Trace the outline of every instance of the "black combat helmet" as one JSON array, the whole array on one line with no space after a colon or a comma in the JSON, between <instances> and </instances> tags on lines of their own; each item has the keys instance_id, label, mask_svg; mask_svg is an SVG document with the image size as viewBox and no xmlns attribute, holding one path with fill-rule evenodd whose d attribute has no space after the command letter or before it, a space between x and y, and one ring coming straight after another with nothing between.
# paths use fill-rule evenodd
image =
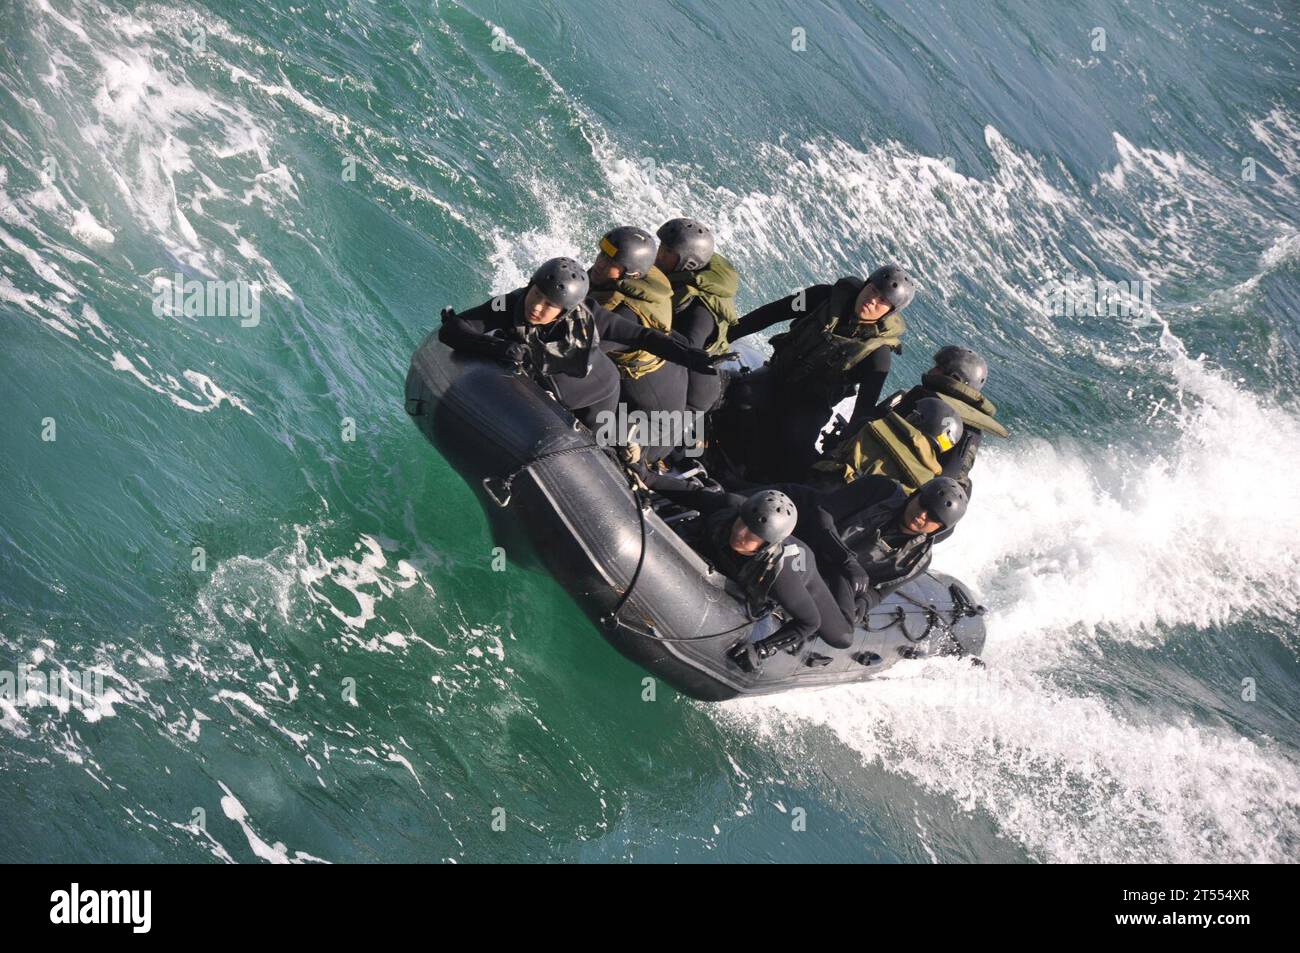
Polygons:
<instances>
[{"instance_id":1,"label":"black combat helmet","mask_svg":"<svg viewBox=\"0 0 1300 953\"><path fill-rule=\"evenodd\" d=\"M903 310L913 300L916 289L915 281L901 265L889 264L876 269L867 279L880 293L883 298L891 305L891 313Z\"/></svg>"},{"instance_id":2,"label":"black combat helmet","mask_svg":"<svg viewBox=\"0 0 1300 953\"><path fill-rule=\"evenodd\" d=\"M944 400L933 397L924 397L918 400L905 419L933 441L941 453L952 449L961 438L964 432L964 424L959 414Z\"/></svg>"},{"instance_id":3,"label":"black combat helmet","mask_svg":"<svg viewBox=\"0 0 1300 953\"><path fill-rule=\"evenodd\" d=\"M550 303L567 311L573 309L585 299L589 290L589 279L586 271L578 262L570 258L561 257L548 260L535 272L529 285L536 288Z\"/></svg>"},{"instance_id":4,"label":"black combat helmet","mask_svg":"<svg viewBox=\"0 0 1300 953\"><path fill-rule=\"evenodd\" d=\"M786 494L776 490L763 490L749 497L741 508L740 515L748 529L769 544L782 543L793 531L798 519L796 506Z\"/></svg>"},{"instance_id":5,"label":"black combat helmet","mask_svg":"<svg viewBox=\"0 0 1300 953\"><path fill-rule=\"evenodd\" d=\"M941 348L934 356L934 365L941 373L973 388L980 392L988 379L988 365L985 359L977 353L965 347L951 345Z\"/></svg>"},{"instance_id":6,"label":"black combat helmet","mask_svg":"<svg viewBox=\"0 0 1300 953\"><path fill-rule=\"evenodd\" d=\"M679 259L677 269L684 271L695 271L705 267L713 257L715 246L713 235L709 229L699 221L689 218L684 217L668 220L656 231L662 247L678 255Z\"/></svg>"},{"instance_id":7,"label":"black combat helmet","mask_svg":"<svg viewBox=\"0 0 1300 953\"><path fill-rule=\"evenodd\" d=\"M631 226L623 226L612 229L600 239L600 251L624 269L624 276L635 278L645 276L654 264L657 250L657 244L654 237L644 229Z\"/></svg>"},{"instance_id":8,"label":"black combat helmet","mask_svg":"<svg viewBox=\"0 0 1300 953\"><path fill-rule=\"evenodd\" d=\"M938 522L945 528L952 528L965 514L968 502L967 492L957 481L947 477L936 477L923 485L917 492L921 506L932 519Z\"/></svg>"}]
</instances>

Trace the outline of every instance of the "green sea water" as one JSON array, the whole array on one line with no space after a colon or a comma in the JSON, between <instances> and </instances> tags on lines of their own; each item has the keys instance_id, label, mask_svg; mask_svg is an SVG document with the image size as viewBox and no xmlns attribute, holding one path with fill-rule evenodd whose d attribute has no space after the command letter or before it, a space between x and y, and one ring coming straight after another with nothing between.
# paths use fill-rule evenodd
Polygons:
<instances>
[{"instance_id":1,"label":"green sea water","mask_svg":"<svg viewBox=\"0 0 1300 953\"><path fill-rule=\"evenodd\" d=\"M1300 20L1292 3L1113 2L539 3L0 0L0 673L92 673L105 690L80 704L0 694L0 861L1287 861L1300 849L1298 362L1300 358ZM593 257L598 236L615 223L649 227L682 213L707 221L742 274L741 309L895 258L922 284L890 387L913 384L937 345L962 342L988 355L991 395L1014 436L981 451L971 514L935 565L970 582L990 609L985 670L947 659L899 666L874 683L711 707L677 696L618 655L527 553L510 550L502 573L477 498L402 413L402 382L409 357L444 305L468 306L520 285L546 256ZM257 283L256 316L161 314L156 301L180 279ZM1150 306L1099 317L1044 308L1045 288L1087 289L1099 281L1143 282Z\"/></svg>"}]
</instances>

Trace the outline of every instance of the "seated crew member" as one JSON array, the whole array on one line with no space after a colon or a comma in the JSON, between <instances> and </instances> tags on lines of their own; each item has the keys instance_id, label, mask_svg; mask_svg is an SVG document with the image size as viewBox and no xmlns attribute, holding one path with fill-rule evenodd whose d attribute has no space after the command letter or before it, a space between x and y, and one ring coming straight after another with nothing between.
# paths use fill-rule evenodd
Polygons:
<instances>
[{"instance_id":1,"label":"seated crew member","mask_svg":"<svg viewBox=\"0 0 1300 953\"><path fill-rule=\"evenodd\" d=\"M666 276L654 265L657 247L654 237L641 228L625 226L612 229L600 239L600 251L588 271L593 301L615 314L666 334L673 331L672 289ZM645 349L613 351L609 356L617 367L621 380L620 395L629 408L651 414L658 411L668 411L680 416L686 408L689 371L685 366L671 363ZM642 460L654 464L674 449L672 443L652 442L643 436L641 440ZM718 374L700 375L717 381Z\"/></svg>"},{"instance_id":2,"label":"seated crew member","mask_svg":"<svg viewBox=\"0 0 1300 953\"><path fill-rule=\"evenodd\" d=\"M883 476L865 476L833 491L798 485L776 486L795 501L800 515L795 530L824 565L839 565L853 557L873 588L908 578L926 567L934 544L947 536L965 514L969 497L961 485L948 477L935 477L909 496L897 483ZM879 601L879 594L857 590L857 595L865 595L872 606Z\"/></svg>"},{"instance_id":3,"label":"seated crew member","mask_svg":"<svg viewBox=\"0 0 1300 953\"><path fill-rule=\"evenodd\" d=\"M729 329L739 321L735 300L739 284L739 274L728 260L715 251L714 237L706 226L692 218L676 218L664 223L655 233L660 241L655 265L666 274L672 288L675 331L683 335L693 347L702 347L715 356L727 354ZM720 377L693 373L689 375L687 406L692 410L707 412L717 404L720 396Z\"/></svg>"},{"instance_id":4,"label":"seated crew member","mask_svg":"<svg viewBox=\"0 0 1300 953\"><path fill-rule=\"evenodd\" d=\"M934 355L934 366L922 376L922 384L897 397L896 412L906 414L921 401L930 398L942 399L957 411L963 422L963 434L954 447L939 456L943 475L958 480L969 489L969 475L984 434L990 433L1001 438L1009 437L1006 428L994 419L998 408L981 393L988 377L988 365L984 358L970 349L949 344Z\"/></svg>"},{"instance_id":5,"label":"seated crew member","mask_svg":"<svg viewBox=\"0 0 1300 953\"><path fill-rule=\"evenodd\" d=\"M942 475L942 455L953 449L963 435L963 423L957 411L944 401L934 397L926 397L915 401L904 415L893 409L865 422L856 434L836 443L813 468L814 482L827 485L847 484L865 475L884 475L897 482L910 494L935 476Z\"/></svg>"},{"instance_id":6,"label":"seated crew member","mask_svg":"<svg viewBox=\"0 0 1300 953\"><path fill-rule=\"evenodd\" d=\"M616 414L619 391L619 374L600 345L644 350L705 373L714 372L712 356L659 332L615 315L586 298L590 280L580 265L570 258L557 258L545 262L535 273L527 286L497 297L461 314L445 309L438 338L453 349L494 359L527 373L591 429L598 429L601 413Z\"/></svg>"},{"instance_id":7,"label":"seated crew member","mask_svg":"<svg viewBox=\"0 0 1300 953\"><path fill-rule=\"evenodd\" d=\"M816 440L838 402L851 395L858 395L849 423L855 428L875 407L906 327L901 312L914 298L915 282L899 265L886 265L873 272L865 282L855 277L840 278L834 285L815 285L750 312L731 330L732 342L784 320L793 322L787 331L772 338L773 353L766 372L766 398L755 411L766 416L768 439L740 448L749 480L803 480L817 459Z\"/></svg>"},{"instance_id":8,"label":"seated crew member","mask_svg":"<svg viewBox=\"0 0 1300 953\"><path fill-rule=\"evenodd\" d=\"M799 517L795 506L784 493L765 489L748 497L722 492L696 492L691 503L704 516L697 546L710 563L744 590L749 613L756 618L775 605L788 619L773 635L762 641L767 654L758 654L749 641L734 647L731 654L740 666L752 669L757 658L764 658L779 649L801 644L816 635L835 647L848 648L853 641L852 604L846 607L837 602L819 573L814 554L791 533Z\"/></svg>"}]
</instances>

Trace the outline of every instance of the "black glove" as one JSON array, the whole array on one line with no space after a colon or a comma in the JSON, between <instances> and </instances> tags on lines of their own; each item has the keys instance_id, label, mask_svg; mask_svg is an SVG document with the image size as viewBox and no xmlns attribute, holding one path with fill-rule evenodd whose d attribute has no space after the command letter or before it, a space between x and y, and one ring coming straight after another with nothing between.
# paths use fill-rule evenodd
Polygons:
<instances>
[{"instance_id":1,"label":"black glove","mask_svg":"<svg viewBox=\"0 0 1300 953\"><path fill-rule=\"evenodd\" d=\"M714 365L715 357L704 350L699 348L689 348L686 352L686 365L691 371L705 375L716 376L718 372Z\"/></svg>"},{"instance_id":2,"label":"black glove","mask_svg":"<svg viewBox=\"0 0 1300 953\"><path fill-rule=\"evenodd\" d=\"M869 576L856 558L850 558L844 562L841 568L841 572L848 582L855 596L860 596L866 591L871 589L871 582Z\"/></svg>"},{"instance_id":3,"label":"black glove","mask_svg":"<svg viewBox=\"0 0 1300 953\"><path fill-rule=\"evenodd\" d=\"M503 348L501 358L503 362L518 369L527 369L531 364L531 352L527 345L517 342L511 342Z\"/></svg>"},{"instance_id":4,"label":"black glove","mask_svg":"<svg viewBox=\"0 0 1300 953\"><path fill-rule=\"evenodd\" d=\"M868 587L861 593L855 594L854 600L855 612L855 624L861 624L871 610L881 604L882 597L879 591L873 587Z\"/></svg>"},{"instance_id":5,"label":"black glove","mask_svg":"<svg viewBox=\"0 0 1300 953\"><path fill-rule=\"evenodd\" d=\"M837 414L834 419L831 430L823 434L821 451L824 458L828 456L848 437L848 421L841 415Z\"/></svg>"},{"instance_id":6,"label":"black glove","mask_svg":"<svg viewBox=\"0 0 1300 953\"><path fill-rule=\"evenodd\" d=\"M447 306L442 309L440 313L440 317L443 322L456 315L454 308Z\"/></svg>"}]
</instances>

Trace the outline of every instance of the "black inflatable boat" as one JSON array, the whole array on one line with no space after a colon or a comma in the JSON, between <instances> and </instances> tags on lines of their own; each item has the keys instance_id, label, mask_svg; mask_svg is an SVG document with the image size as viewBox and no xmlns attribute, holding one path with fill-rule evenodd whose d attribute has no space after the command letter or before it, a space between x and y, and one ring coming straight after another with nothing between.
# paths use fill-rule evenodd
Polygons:
<instances>
[{"instance_id":1,"label":"black inflatable boat","mask_svg":"<svg viewBox=\"0 0 1300 953\"><path fill-rule=\"evenodd\" d=\"M743 639L767 635L780 624L772 615L751 620L737 588L689 547L652 506L642 506L622 469L575 418L533 381L493 362L453 352L430 334L415 352L406 383L406 408L421 430L477 493L499 540L525 533L548 568L615 648L653 674L693 698L711 701L868 679L901 659L940 655L978 656L985 640L982 612L961 582L927 571L897 587L871 612L849 648L837 649L815 639L794 655L780 651L754 672L746 672L725 656L728 649Z\"/></svg>"}]
</instances>

